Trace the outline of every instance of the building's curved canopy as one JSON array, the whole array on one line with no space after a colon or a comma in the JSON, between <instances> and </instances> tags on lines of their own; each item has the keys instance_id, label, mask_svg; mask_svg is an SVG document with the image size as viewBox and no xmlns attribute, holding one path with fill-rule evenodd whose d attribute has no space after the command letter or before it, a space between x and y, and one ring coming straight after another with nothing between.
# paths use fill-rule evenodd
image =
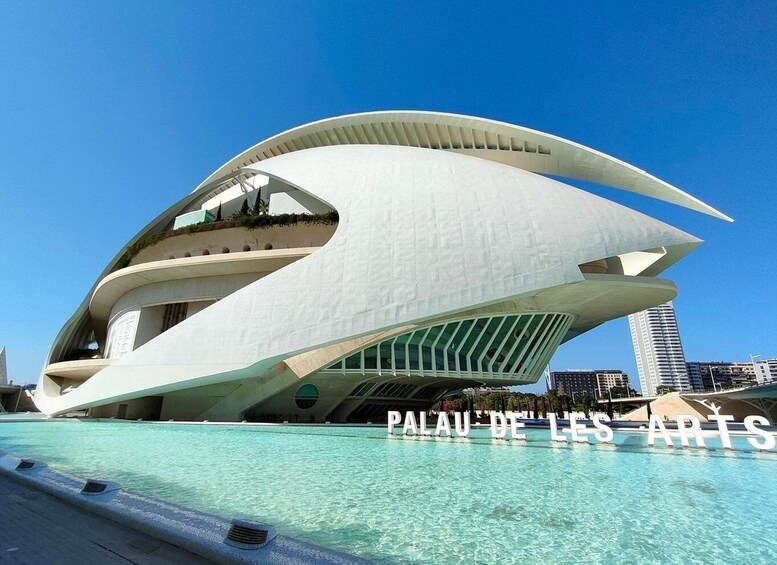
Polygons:
<instances>
[{"instance_id":1,"label":"building's curved canopy","mask_svg":"<svg viewBox=\"0 0 777 565\"><path fill-rule=\"evenodd\" d=\"M729 217L696 198L634 166L595 150L560 137L512 124L470 116L424 111L383 111L354 114L326 119L288 130L259 143L236 156L213 173L201 184L201 188L237 170L274 157L299 150L336 145L369 144L407 146L464 153L537 173L597 183L622 189L658 199L730 221ZM227 181L216 190L224 190L232 184Z\"/></svg>"},{"instance_id":2,"label":"building's curved canopy","mask_svg":"<svg viewBox=\"0 0 777 565\"><path fill-rule=\"evenodd\" d=\"M579 265L605 258L660 248L665 249L663 269L699 244L696 238L640 213L573 187L520 169L464 155L409 147L340 145L289 153L250 167L254 172L281 180L332 205L341 215L333 238L319 250L227 296L115 362L65 396L50 395L41 387L38 404L52 412L260 375L287 357L392 328L420 323L526 296L531 310L532 293L586 281ZM596 295L588 293L584 301L575 295L558 310L583 318ZM611 302L602 301L601 322L624 313ZM631 295L639 294L639 284L631 284Z\"/></svg>"}]
</instances>

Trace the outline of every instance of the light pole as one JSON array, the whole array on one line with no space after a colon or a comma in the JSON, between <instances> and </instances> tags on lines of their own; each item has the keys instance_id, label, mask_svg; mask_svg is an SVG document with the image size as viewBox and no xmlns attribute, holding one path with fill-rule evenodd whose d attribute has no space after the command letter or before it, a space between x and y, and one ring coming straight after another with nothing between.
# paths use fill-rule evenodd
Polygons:
<instances>
[{"instance_id":1,"label":"light pole","mask_svg":"<svg viewBox=\"0 0 777 565\"><path fill-rule=\"evenodd\" d=\"M755 355L754 354L750 354L751 362L753 366L754 374L754 375L756 379L756 384L758 384L758 374L755 359L761 357L760 353ZM765 383L765 378L764 381Z\"/></svg>"}]
</instances>

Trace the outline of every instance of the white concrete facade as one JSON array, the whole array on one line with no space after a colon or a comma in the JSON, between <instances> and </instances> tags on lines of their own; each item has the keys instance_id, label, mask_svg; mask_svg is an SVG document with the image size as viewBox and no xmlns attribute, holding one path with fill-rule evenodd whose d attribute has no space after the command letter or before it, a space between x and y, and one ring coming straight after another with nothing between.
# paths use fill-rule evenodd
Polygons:
<instances>
[{"instance_id":1,"label":"white concrete facade","mask_svg":"<svg viewBox=\"0 0 777 565\"><path fill-rule=\"evenodd\" d=\"M0 385L4 385L8 384L7 366L6 351L5 346L0 349Z\"/></svg>"},{"instance_id":2,"label":"white concrete facade","mask_svg":"<svg viewBox=\"0 0 777 565\"><path fill-rule=\"evenodd\" d=\"M671 301L649 309L629 315L629 323L639 375L641 389L643 396L655 396L659 386L671 386L678 392L693 392L687 369L673 306Z\"/></svg>"},{"instance_id":3,"label":"white concrete facade","mask_svg":"<svg viewBox=\"0 0 777 565\"><path fill-rule=\"evenodd\" d=\"M536 173L557 174L619 186L725 218L711 207L634 167L574 143L520 127L463 116L414 112L384 112L335 118L288 131L242 153L147 226L113 260L53 344L35 400L50 415L90 407L94 414L236 420L241 418L318 420L377 414L387 406L426 405L450 389L483 384L524 384L539 379L542 364L559 344L606 321L668 301L677 293L673 284L655 276L696 247L700 240L640 213ZM209 239L202 256L194 257L203 233L169 232L175 217L199 209L233 211L260 198L268 203L269 214L338 212L335 232L308 236L304 226L283 228L296 232L293 249L223 248ZM126 266L125 250L158 233L164 240L142 250L143 263ZM206 237L218 238L217 225Z\"/></svg>"},{"instance_id":4,"label":"white concrete facade","mask_svg":"<svg viewBox=\"0 0 777 565\"><path fill-rule=\"evenodd\" d=\"M757 384L769 384L773 382L777 382L777 359L769 359L764 361L757 361L754 363L755 379Z\"/></svg>"}]
</instances>

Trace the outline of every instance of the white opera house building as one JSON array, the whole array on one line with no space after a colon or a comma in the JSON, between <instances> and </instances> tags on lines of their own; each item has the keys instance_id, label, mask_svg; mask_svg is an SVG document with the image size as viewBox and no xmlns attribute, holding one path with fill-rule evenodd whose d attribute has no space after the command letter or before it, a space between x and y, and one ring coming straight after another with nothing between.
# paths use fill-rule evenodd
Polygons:
<instances>
[{"instance_id":1,"label":"white opera house building","mask_svg":"<svg viewBox=\"0 0 777 565\"><path fill-rule=\"evenodd\" d=\"M424 410L450 391L477 385L522 385L536 382L558 346L606 321L670 301L677 293L674 284L658 275L701 243L697 238L631 209L563 183L548 176L590 181L653 197L723 219L729 218L692 196L627 163L562 138L510 124L473 117L430 112L394 111L347 115L297 127L262 142L236 156L137 233L108 265L53 342L34 397L38 408L53 416L88 408L90 416L107 418L279 422L360 422L385 420L388 410Z\"/></svg>"}]
</instances>

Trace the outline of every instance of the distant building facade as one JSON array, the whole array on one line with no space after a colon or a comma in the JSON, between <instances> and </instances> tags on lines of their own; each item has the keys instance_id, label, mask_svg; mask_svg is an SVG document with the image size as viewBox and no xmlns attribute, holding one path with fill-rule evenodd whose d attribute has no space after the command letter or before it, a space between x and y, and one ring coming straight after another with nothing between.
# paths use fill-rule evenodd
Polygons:
<instances>
[{"instance_id":1,"label":"distant building facade","mask_svg":"<svg viewBox=\"0 0 777 565\"><path fill-rule=\"evenodd\" d=\"M7 371L7 364L5 347L0 348L0 385L4 385L8 384Z\"/></svg>"},{"instance_id":2,"label":"distant building facade","mask_svg":"<svg viewBox=\"0 0 777 565\"><path fill-rule=\"evenodd\" d=\"M750 361L732 362L719 361L715 362L687 362L686 367L694 392L713 392L729 388L733 388L777 382L777 358L754 363Z\"/></svg>"},{"instance_id":3,"label":"distant building facade","mask_svg":"<svg viewBox=\"0 0 777 565\"><path fill-rule=\"evenodd\" d=\"M559 395L570 396L576 396L588 394L598 399L607 397L612 387L623 387L628 390L630 386L628 375L620 370L568 370L551 372L551 387L557 390Z\"/></svg>"},{"instance_id":4,"label":"distant building facade","mask_svg":"<svg viewBox=\"0 0 777 565\"><path fill-rule=\"evenodd\" d=\"M646 396L655 396L659 386L670 386L679 392L692 392L694 388L688 374L674 310L671 301L655 307L629 315L629 323L642 392Z\"/></svg>"},{"instance_id":5,"label":"distant building facade","mask_svg":"<svg viewBox=\"0 0 777 565\"><path fill-rule=\"evenodd\" d=\"M756 362L754 366L755 379L757 384L766 384L774 382L777 382L777 358L764 361Z\"/></svg>"}]
</instances>

